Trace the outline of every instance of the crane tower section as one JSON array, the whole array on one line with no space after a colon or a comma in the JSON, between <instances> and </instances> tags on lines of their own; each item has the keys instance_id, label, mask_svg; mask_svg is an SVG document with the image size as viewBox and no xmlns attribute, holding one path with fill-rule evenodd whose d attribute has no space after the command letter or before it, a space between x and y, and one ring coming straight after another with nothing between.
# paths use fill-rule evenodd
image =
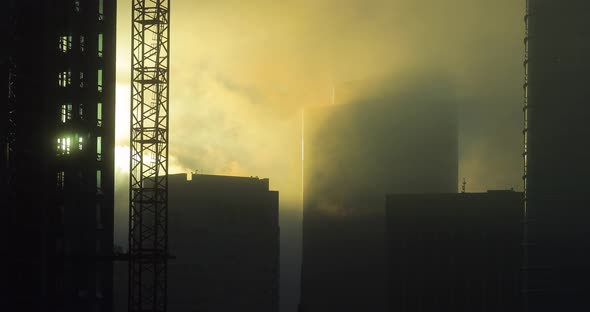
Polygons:
<instances>
[{"instance_id":1,"label":"crane tower section","mask_svg":"<svg viewBox=\"0 0 590 312\"><path fill-rule=\"evenodd\" d=\"M128 308L130 312L165 312L167 304L167 272L168 250L167 225L168 189L169 64L170 0L132 0L132 52L131 91L130 154L129 256L129 289Z\"/></svg>"}]
</instances>

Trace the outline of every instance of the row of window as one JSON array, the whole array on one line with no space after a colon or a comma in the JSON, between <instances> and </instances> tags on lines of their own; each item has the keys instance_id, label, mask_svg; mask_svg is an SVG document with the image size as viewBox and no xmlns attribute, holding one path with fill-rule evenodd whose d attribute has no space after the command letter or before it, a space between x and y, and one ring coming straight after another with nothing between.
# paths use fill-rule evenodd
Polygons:
<instances>
[{"instance_id":1,"label":"row of window","mask_svg":"<svg viewBox=\"0 0 590 312\"><path fill-rule=\"evenodd\" d=\"M104 20L104 0L98 0L98 20L100 21ZM73 1L74 7L74 11L78 13L79 12L81 11L81 4L80 0L75 0Z\"/></svg>"},{"instance_id":2,"label":"row of window","mask_svg":"<svg viewBox=\"0 0 590 312\"><path fill-rule=\"evenodd\" d=\"M58 72L58 85L61 87L66 88L71 86L72 82L72 73L73 72L69 71ZM103 73L102 69L98 69L97 74L97 91L102 93L103 89ZM80 88L84 88L86 83L85 84L84 72L80 72L79 75L80 84Z\"/></svg>"},{"instance_id":3,"label":"row of window","mask_svg":"<svg viewBox=\"0 0 590 312\"><path fill-rule=\"evenodd\" d=\"M57 156L67 155L71 154L72 143L73 143L70 137L58 137L57 140ZM102 160L102 138L98 135L96 142L96 157L98 161ZM85 142L81 135L77 140L78 150L83 151Z\"/></svg>"},{"instance_id":4,"label":"row of window","mask_svg":"<svg viewBox=\"0 0 590 312\"><path fill-rule=\"evenodd\" d=\"M63 53L67 53L71 51L73 47L73 39L72 35L65 35L59 37L58 42L58 50ZM103 34L99 32L98 37L98 49L97 54L99 58L102 58L104 51L104 41ZM81 35L80 38L79 47L81 52L85 52L85 36Z\"/></svg>"},{"instance_id":5,"label":"row of window","mask_svg":"<svg viewBox=\"0 0 590 312\"><path fill-rule=\"evenodd\" d=\"M60 119L62 123L66 123L72 119L73 113L72 115L73 108L72 104L68 103L69 104L62 104L61 106ZM100 103L97 103L97 107L96 116L97 126L100 127L102 126L102 103L98 102ZM84 107L81 103L78 107L78 115L81 120L84 120Z\"/></svg>"},{"instance_id":6,"label":"row of window","mask_svg":"<svg viewBox=\"0 0 590 312\"><path fill-rule=\"evenodd\" d=\"M63 171L58 171L57 174L57 186L58 190L64 190L65 184L65 172ZM102 192L102 171L97 169L96 174L96 183L97 193L101 194Z\"/></svg>"}]
</instances>

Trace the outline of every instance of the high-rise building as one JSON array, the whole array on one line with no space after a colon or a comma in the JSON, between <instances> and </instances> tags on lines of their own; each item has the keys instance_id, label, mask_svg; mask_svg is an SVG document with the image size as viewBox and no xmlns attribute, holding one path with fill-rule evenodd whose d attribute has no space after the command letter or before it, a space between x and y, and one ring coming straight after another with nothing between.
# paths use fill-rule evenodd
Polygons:
<instances>
[{"instance_id":1,"label":"high-rise building","mask_svg":"<svg viewBox=\"0 0 590 312\"><path fill-rule=\"evenodd\" d=\"M421 91L409 90L402 96L391 95L387 90L368 95L364 93L351 102L313 109L306 109L305 116L303 239L300 312L331 311L386 311L385 218L385 193L456 192L458 168L455 104L441 96L436 100L428 99ZM354 93L357 85L343 88ZM342 98L344 91L337 92L336 96Z\"/></svg>"},{"instance_id":2,"label":"high-rise building","mask_svg":"<svg viewBox=\"0 0 590 312\"><path fill-rule=\"evenodd\" d=\"M387 223L388 311L406 312L471 311L493 311L522 312L521 288L522 244L524 214L522 207L522 193L511 191L489 191L485 193L411 194L387 195Z\"/></svg>"},{"instance_id":3,"label":"high-rise building","mask_svg":"<svg viewBox=\"0 0 590 312\"><path fill-rule=\"evenodd\" d=\"M590 2L583 0L528 0L525 20L527 33L525 41L526 47L525 72L524 143L526 234L525 292L528 311L534 312L551 311L590 311L590 264L590 199L588 191L590 187L590 145L585 143L590 134L589 76L590 62Z\"/></svg>"},{"instance_id":4,"label":"high-rise building","mask_svg":"<svg viewBox=\"0 0 590 312\"><path fill-rule=\"evenodd\" d=\"M193 311L229 312L240 311L278 312L279 286L279 192L269 190L269 180L250 177L236 177L195 174L169 175L169 240L170 252L176 258L168 263L168 312Z\"/></svg>"},{"instance_id":5,"label":"high-rise building","mask_svg":"<svg viewBox=\"0 0 590 312\"><path fill-rule=\"evenodd\" d=\"M2 71L2 148L3 212L2 259L6 273L0 295L3 309L7 306L16 311L110 311L112 304L112 266L110 260L113 243L114 142L115 116L115 60L116 0L37 0L27 1L9 0L4 2L0 13L5 37L0 63Z\"/></svg>"}]
</instances>

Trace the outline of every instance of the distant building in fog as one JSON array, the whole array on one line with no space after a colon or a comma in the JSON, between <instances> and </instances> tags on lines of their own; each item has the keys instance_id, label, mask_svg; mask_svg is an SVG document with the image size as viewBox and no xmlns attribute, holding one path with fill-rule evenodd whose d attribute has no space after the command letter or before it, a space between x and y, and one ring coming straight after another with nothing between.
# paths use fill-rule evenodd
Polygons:
<instances>
[{"instance_id":1,"label":"distant building in fog","mask_svg":"<svg viewBox=\"0 0 590 312\"><path fill-rule=\"evenodd\" d=\"M518 312L522 311L520 270L523 259L522 245L524 213L522 207L522 193L510 191L488 191L487 193L413 194L389 195L387 199L388 301L389 311L403 312L476 311L485 312L489 311Z\"/></svg>"},{"instance_id":2,"label":"distant building in fog","mask_svg":"<svg viewBox=\"0 0 590 312\"><path fill-rule=\"evenodd\" d=\"M527 310L531 312L560 311L590 311L590 224L590 145L588 141L590 130L590 0L528 0L525 22L527 28L525 70L525 148L524 152L526 209L527 217L527 263L524 267L525 281L524 293L527 297Z\"/></svg>"},{"instance_id":3,"label":"distant building in fog","mask_svg":"<svg viewBox=\"0 0 590 312\"><path fill-rule=\"evenodd\" d=\"M190 181L185 174L169 175L169 241L170 251L177 259L169 261L168 308L170 312L198 311L221 312L249 311L264 312L278 312L279 270L279 255L278 192L269 190L269 179L193 174Z\"/></svg>"},{"instance_id":4,"label":"distant building in fog","mask_svg":"<svg viewBox=\"0 0 590 312\"><path fill-rule=\"evenodd\" d=\"M305 126L303 243L300 312L349 311L364 311L378 312L386 310L385 219L385 193L456 192L458 168L457 147L458 143L455 104L439 94L432 100L419 89L406 91L407 96L390 95L387 90L368 95L362 94L349 102L305 111ZM351 92L363 87L345 86ZM343 97L343 91L336 90L336 97Z\"/></svg>"},{"instance_id":5,"label":"distant building in fog","mask_svg":"<svg viewBox=\"0 0 590 312\"><path fill-rule=\"evenodd\" d=\"M0 28L4 37L0 57L0 186L2 214L0 262L4 271L0 288L0 310L7 311L112 311L112 268L111 259L113 243L115 110L116 42L116 0L75 1L71 0L4 0L0 12Z\"/></svg>"}]
</instances>

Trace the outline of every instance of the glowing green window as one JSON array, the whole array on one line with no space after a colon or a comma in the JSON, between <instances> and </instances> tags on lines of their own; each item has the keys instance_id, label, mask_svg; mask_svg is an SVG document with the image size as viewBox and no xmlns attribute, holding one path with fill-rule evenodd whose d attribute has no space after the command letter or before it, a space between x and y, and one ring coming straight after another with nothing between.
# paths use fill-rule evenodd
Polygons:
<instances>
[{"instance_id":1,"label":"glowing green window","mask_svg":"<svg viewBox=\"0 0 590 312\"><path fill-rule=\"evenodd\" d=\"M101 127L102 125L102 103L97 103L97 126Z\"/></svg>"},{"instance_id":2,"label":"glowing green window","mask_svg":"<svg viewBox=\"0 0 590 312\"><path fill-rule=\"evenodd\" d=\"M57 139L57 154L58 156L63 155L69 155L71 151L71 139L68 137L62 137Z\"/></svg>"},{"instance_id":3,"label":"glowing green window","mask_svg":"<svg viewBox=\"0 0 590 312\"><path fill-rule=\"evenodd\" d=\"M100 136L98 138L97 136L96 146L97 160L102 160L102 140Z\"/></svg>"},{"instance_id":4,"label":"glowing green window","mask_svg":"<svg viewBox=\"0 0 590 312\"><path fill-rule=\"evenodd\" d=\"M78 146L80 151L83 150L83 144L84 142L83 137L79 137L78 142Z\"/></svg>"},{"instance_id":5,"label":"glowing green window","mask_svg":"<svg viewBox=\"0 0 590 312\"><path fill-rule=\"evenodd\" d=\"M102 69L99 69L98 72L98 91L101 92L102 92L103 88L103 73Z\"/></svg>"},{"instance_id":6,"label":"glowing green window","mask_svg":"<svg viewBox=\"0 0 590 312\"><path fill-rule=\"evenodd\" d=\"M102 57L103 55L103 35L104 34L100 33L98 35L98 57Z\"/></svg>"},{"instance_id":7,"label":"glowing green window","mask_svg":"<svg viewBox=\"0 0 590 312\"><path fill-rule=\"evenodd\" d=\"M104 0L98 0L98 19L102 21L104 18Z\"/></svg>"}]
</instances>

